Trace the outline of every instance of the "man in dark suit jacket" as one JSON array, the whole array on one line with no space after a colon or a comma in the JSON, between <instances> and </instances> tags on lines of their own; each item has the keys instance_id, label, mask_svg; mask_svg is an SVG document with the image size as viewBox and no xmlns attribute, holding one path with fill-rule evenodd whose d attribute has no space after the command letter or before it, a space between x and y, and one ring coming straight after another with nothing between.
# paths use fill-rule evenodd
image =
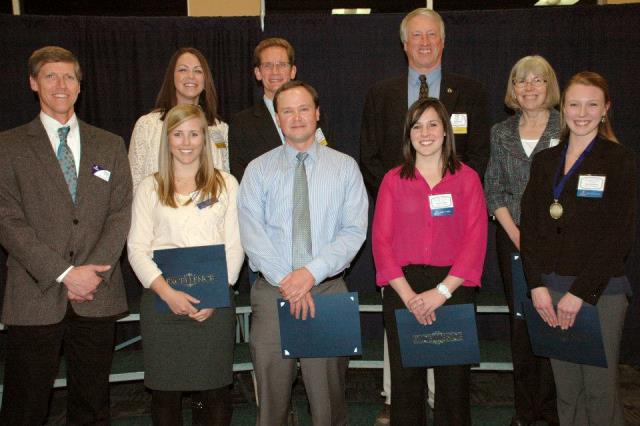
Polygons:
<instances>
[{"instance_id":1,"label":"man in dark suit jacket","mask_svg":"<svg viewBox=\"0 0 640 426\"><path fill-rule=\"evenodd\" d=\"M459 158L483 176L489 158L489 125L487 117L487 103L485 91L480 83L472 79L442 70L441 63L445 37L443 20L438 13L426 8L419 8L409 13L401 22L400 33L408 61L409 69L407 74L376 83L368 92L364 108L360 140L360 163L365 183L374 199L384 174L401 162L402 156L401 146L405 116L409 106L419 98L420 76L425 75L429 96L441 99L451 116Z\"/></svg>"},{"instance_id":2,"label":"man in dark suit jacket","mask_svg":"<svg viewBox=\"0 0 640 426\"><path fill-rule=\"evenodd\" d=\"M71 52L59 47L50 46L36 50L29 59L30 86L40 100L41 112L31 123L0 133L0 242L8 253L8 270L2 317L2 322L8 326L3 400L0 423L4 425L42 424L46 419L49 397L59 366L61 348L66 357L68 393L67 424L109 425L109 395L108 380L112 359L116 319L128 310L119 260L130 225L131 179L124 141L117 136L77 120L73 107L80 91L81 71L77 60Z\"/></svg>"},{"instance_id":3,"label":"man in dark suit jacket","mask_svg":"<svg viewBox=\"0 0 640 426\"><path fill-rule=\"evenodd\" d=\"M287 40L280 38L268 38L261 41L254 50L254 72L257 80L262 82L264 93L263 99L253 106L238 113L231 118L229 129L229 140L230 170L240 183L245 169L249 162L272 149L284 143L284 137L275 122L275 112L273 108L273 96L280 86L295 78L297 70L295 64L295 53L293 47ZM325 137L326 128L324 119L320 118L316 135L316 141L326 145L328 141Z\"/></svg>"},{"instance_id":4,"label":"man in dark suit jacket","mask_svg":"<svg viewBox=\"0 0 640 426\"><path fill-rule=\"evenodd\" d=\"M441 99L450 115L455 135L456 151L460 159L475 170L482 179L489 157L489 129L486 94L481 84L473 79L443 71L441 65L445 34L444 22L439 14L427 8L418 8L409 13L403 20L400 27L400 35L408 61L408 74L376 83L368 90L363 113L360 140L360 166L367 189L374 200L383 177L391 169L401 163L404 122L408 107L420 97L422 83L425 95ZM378 423L389 422L392 388L401 389L402 383L390 384L388 361L388 356L385 350L384 389L386 396L385 407L377 419Z\"/></svg>"}]
</instances>

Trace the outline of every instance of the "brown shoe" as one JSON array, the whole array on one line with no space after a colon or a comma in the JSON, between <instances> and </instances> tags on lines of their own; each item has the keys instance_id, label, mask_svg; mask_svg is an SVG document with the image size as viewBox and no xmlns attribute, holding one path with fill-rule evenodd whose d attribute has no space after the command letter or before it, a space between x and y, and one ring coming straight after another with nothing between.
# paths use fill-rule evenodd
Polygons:
<instances>
[{"instance_id":1,"label":"brown shoe","mask_svg":"<svg viewBox=\"0 0 640 426\"><path fill-rule=\"evenodd\" d=\"M375 420L374 426L385 426L390 424L390 410L391 406L388 404L384 404L382 409L378 414Z\"/></svg>"}]
</instances>

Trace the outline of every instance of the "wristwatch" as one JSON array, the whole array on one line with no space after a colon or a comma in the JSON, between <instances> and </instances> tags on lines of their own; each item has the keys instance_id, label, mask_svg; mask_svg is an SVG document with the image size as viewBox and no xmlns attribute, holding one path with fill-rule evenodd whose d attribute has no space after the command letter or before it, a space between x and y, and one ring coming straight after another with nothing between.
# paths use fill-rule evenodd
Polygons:
<instances>
[{"instance_id":1,"label":"wristwatch","mask_svg":"<svg viewBox=\"0 0 640 426\"><path fill-rule=\"evenodd\" d=\"M443 283L439 283L436 287L436 290L448 300L449 299L453 296L452 295L447 286Z\"/></svg>"}]
</instances>

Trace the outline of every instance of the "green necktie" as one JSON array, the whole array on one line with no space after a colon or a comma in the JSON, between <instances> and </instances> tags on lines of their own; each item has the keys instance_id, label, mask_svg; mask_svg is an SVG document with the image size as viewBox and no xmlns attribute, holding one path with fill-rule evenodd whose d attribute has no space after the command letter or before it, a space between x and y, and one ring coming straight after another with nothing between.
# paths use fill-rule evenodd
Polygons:
<instances>
[{"instance_id":1,"label":"green necktie","mask_svg":"<svg viewBox=\"0 0 640 426\"><path fill-rule=\"evenodd\" d=\"M75 203L77 186L77 179L76 168L74 158L70 148L67 143L67 137L70 130L70 126L65 126L58 129L58 134L60 142L57 152L57 158L74 203Z\"/></svg>"}]
</instances>

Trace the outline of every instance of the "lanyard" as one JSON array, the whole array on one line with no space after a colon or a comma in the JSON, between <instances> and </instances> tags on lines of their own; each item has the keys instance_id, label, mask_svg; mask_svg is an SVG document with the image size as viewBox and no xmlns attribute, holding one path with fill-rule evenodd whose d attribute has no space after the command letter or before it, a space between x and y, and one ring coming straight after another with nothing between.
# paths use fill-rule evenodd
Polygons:
<instances>
[{"instance_id":1,"label":"lanyard","mask_svg":"<svg viewBox=\"0 0 640 426\"><path fill-rule=\"evenodd\" d=\"M584 150L567 173L563 175L561 179L559 180L561 173L564 168L566 160L566 155L568 147L568 141L563 149L553 182L553 196L555 201L559 200L565 186L567 182L574 173L590 152L595 144L596 138L594 138Z\"/></svg>"}]
</instances>

